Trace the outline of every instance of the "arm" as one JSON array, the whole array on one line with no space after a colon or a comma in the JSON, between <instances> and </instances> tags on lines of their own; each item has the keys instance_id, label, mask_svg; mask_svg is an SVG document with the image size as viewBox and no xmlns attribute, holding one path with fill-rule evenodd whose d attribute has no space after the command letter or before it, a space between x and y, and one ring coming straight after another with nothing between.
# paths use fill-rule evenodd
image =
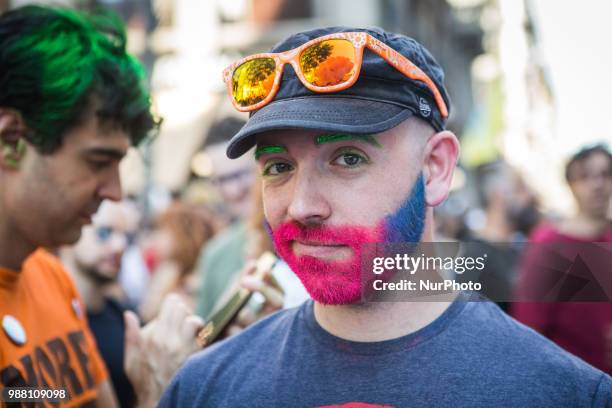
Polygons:
<instances>
[{"instance_id":1,"label":"arm","mask_svg":"<svg viewBox=\"0 0 612 408\"><path fill-rule=\"evenodd\" d=\"M106 380L98 386L98 390L97 391L98 395L96 403L98 407L118 408L119 406L117 399L111 384L110 380Z\"/></svg>"}]
</instances>

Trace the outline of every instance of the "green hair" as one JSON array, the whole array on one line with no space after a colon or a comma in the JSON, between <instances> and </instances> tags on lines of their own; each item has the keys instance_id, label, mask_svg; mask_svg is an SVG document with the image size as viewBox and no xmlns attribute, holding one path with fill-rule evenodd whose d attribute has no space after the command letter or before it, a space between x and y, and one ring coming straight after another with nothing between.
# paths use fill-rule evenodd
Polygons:
<instances>
[{"instance_id":1,"label":"green hair","mask_svg":"<svg viewBox=\"0 0 612 408\"><path fill-rule=\"evenodd\" d=\"M159 120L152 115L150 97L145 85L145 73L141 64L126 52L126 36L123 24L116 16L108 13L88 15L62 7L26 6L8 12L0 17L0 107L15 109L21 114L30 131L26 137L41 153L50 153L62 145L62 138L68 130L82 123L91 111L96 113L102 125L120 128L129 134L133 145L137 145L159 126Z\"/></svg>"}]
</instances>

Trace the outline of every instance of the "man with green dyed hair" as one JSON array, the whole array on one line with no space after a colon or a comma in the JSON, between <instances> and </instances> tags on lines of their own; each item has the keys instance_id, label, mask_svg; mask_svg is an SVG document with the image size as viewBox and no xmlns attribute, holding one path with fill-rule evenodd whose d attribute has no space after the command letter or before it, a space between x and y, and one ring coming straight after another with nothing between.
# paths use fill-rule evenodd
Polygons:
<instances>
[{"instance_id":1,"label":"man with green dyed hair","mask_svg":"<svg viewBox=\"0 0 612 408\"><path fill-rule=\"evenodd\" d=\"M80 406L93 403L105 407L117 405L103 362L87 325L83 305L73 283L57 259L43 249L75 243L104 199L119 201L122 195L118 166L130 145L137 145L156 129L159 122L150 112L151 102L144 84L144 69L127 51L123 25L110 15L87 16L64 8L29 6L10 11L0 17L0 384L0 390L13 387L42 387L66 390L62 404ZM203 323L176 299L167 300L158 319L141 331L134 315L126 315L126 370L133 383L141 404L150 405L156 400L169 377L195 345L195 332ZM164 343L164 333L173 333L174 348ZM152 344L157 347L156 353L144 353Z\"/></svg>"},{"instance_id":2,"label":"man with green dyed hair","mask_svg":"<svg viewBox=\"0 0 612 408\"><path fill-rule=\"evenodd\" d=\"M123 25L113 15L101 15L88 17L67 9L54 9L30 6L6 13L2 18L0 29L0 47L1 51L0 68L0 106L18 111L29 132L24 134L25 140L43 154L52 153L60 147L67 130L84 121L88 115L94 111L101 126L120 129L128 134L131 142L135 145L141 142L156 125L156 119L151 115L149 94L144 86L145 73L140 63L125 51L126 39Z\"/></svg>"}]
</instances>

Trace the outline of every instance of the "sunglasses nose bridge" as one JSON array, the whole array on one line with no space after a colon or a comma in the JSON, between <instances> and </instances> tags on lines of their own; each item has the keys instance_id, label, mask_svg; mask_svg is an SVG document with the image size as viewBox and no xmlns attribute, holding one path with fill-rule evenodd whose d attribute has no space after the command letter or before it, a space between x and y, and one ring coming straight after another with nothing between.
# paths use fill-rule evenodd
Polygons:
<instances>
[{"instance_id":1,"label":"sunglasses nose bridge","mask_svg":"<svg viewBox=\"0 0 612 408\"><path fill-rule=\"evenodd\" d=\"M298 50L294 49L281 54L279 56L280 61L284 64L287 63L291 63L294 59L298 52Z\"/></svg>"},{"instance_id":2,"label":"sunglasses nose bridge","mask_svg":"<svg viewBox=\"0 0 612 408\"><path fill-rule=\"evenodd\" d=\"M298 50L291 50L279 55L280 68L279 72L281 76L283 74L286 67L286 65L290 65L296 75L300 76L299 75L300 68L298 63L296 62L295 57L298 53Z\"/></svg>"}]
</instances>

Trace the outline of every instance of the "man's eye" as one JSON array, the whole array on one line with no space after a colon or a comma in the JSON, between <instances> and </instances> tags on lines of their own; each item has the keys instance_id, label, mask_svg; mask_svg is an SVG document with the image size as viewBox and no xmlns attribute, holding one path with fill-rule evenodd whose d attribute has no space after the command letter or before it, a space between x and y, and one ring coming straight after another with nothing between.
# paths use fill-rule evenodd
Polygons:
<instances>
[{"instance_id":1,"label":"man's eye","mask_svg":"<svg viewBox=\"0 0 612 408\"><path fill-rule=\"evenodd\" d=\"M268 176L278 175L285 172L291 171L293 168L289 163L281 162L275 162L277 163L272 163L266 166L264 170L263 175Z\"/></svg>"},{"instance_id":2,"label":"man's eye","mask_svg":"<svg viewBox=\"0 0 612 408\"><path fill-rule=\"evenodd\" d=\"M363 164L367 163L367 160L362 156L356 153L343 153L337 157L332 163L338 165L345 167L357 167Z\"/></svg>"},{"instance_id":3,"label":"man's eye","mask_svg":"<svg viewBox=\"0 0 612 408\"><path fill-rule=\"evenodd\" d=\"M109 166L110 166L111 162L107 161L90 160L89 163L90 167L95 170L101 170Z\"/></svg>"}]
</instances>

